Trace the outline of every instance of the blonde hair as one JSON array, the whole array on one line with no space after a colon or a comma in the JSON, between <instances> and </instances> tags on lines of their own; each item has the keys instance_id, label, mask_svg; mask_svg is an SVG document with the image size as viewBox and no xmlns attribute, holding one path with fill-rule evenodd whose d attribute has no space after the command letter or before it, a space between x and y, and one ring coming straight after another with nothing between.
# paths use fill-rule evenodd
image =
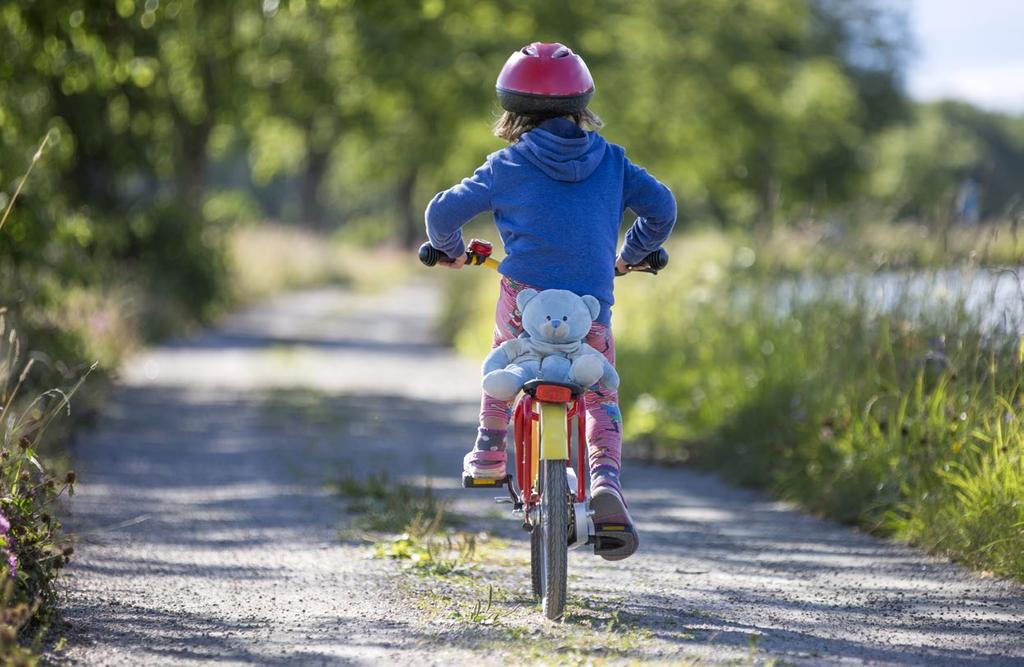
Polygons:
<instances>
[{"instance_id":1,"label":"blonde hair","mask_svg":"<svg viewBox=\"0 0 1024 667\"><path fill-rule=\"evenodd\" d=\"M588 107L582 111L569 114L542 115L530 114L522 114L508 111L504 111L493 127L493 131L496 136L511 143L517 143L523 134L535 128L547 120L558 117L565 117L574 121L576 125L586 130L600 130L604 125L603 121L593 112Z\"/></svg>"}]
</instances>

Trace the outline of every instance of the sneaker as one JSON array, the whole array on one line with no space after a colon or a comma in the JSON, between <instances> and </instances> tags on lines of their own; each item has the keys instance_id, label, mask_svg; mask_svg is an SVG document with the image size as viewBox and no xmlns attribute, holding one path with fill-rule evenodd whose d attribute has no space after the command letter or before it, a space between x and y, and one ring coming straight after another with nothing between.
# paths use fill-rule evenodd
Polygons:
<instances>
[{"instance_id":1,"label":"sneaker","mask_svg":"<svg viewBox=\"0 0 1024 667\"><path fill-rule=\"evenodd\" d=\"M463 472L470 477L478 479L503 479L506 475L506 462L507 458L506 451L482 451L474 449L464 456Z\"/></svg>"},{"instance_id":2,"label":"sneaker","mask_svg":"<svg viewBox=\"0 0 1024 667\"><path fill-rule=\"evenodd\" d=\"M599 481L591 491L590 508L594 513L593 518L596 540L595 553L607 560L613 561L625 559L633 554L639 546L639 538L625 502L620 490L612 484L601 484Z\"/></svg>"}]
</instances>

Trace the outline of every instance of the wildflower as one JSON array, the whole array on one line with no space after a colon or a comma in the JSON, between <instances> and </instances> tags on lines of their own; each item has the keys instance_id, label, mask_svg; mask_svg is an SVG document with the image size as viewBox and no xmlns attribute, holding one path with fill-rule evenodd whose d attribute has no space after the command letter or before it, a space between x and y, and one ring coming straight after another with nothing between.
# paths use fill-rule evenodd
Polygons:
<instances>
[{"instance_id":1,"label":"wildflower","mask_svg":"<svg viewBox=\"0 0 1024 667\"><path fill-rule=\"evenodd\" d=\"M7 552L7 561L8 571L11 578L16 578L17 576L19 563L18 562L17 555L13 551L9 550Z\"/></svg>"},{"instance_id":2,"label":"wildflower","mask_svg":"<svg viewBox=\"0 0 1024 667\"><path fill-rule=\"evenodd\" d=\"M10 529L10 523L6 516L0 511L0 535L6 535Z\"/></svg>"},{"instance_id":3,"label":"wildflower","mask_svg":"<svg viewBox=\"0 0 1024 667\"><path fill-rule=\"evenodd\" d=\"M76 473L73 471L68 471L66 475L65 482L68 484L74 484L76 480Z\"/></svg>"}]
</instances>

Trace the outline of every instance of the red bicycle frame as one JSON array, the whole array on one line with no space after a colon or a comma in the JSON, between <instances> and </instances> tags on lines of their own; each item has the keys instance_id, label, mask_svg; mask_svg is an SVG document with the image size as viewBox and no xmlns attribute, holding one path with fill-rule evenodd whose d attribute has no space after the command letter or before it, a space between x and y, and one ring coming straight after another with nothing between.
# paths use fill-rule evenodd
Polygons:
<instances>
[{"instance_id":1,"label":"red bicycle frame","mask_svg":"<svg viewBox=\"0 0 1024 667\"><path fill-rule=\"evenodd\" d=\"M532 487L533 474L531 468L533 457L533 448L538 444L533 441L533 423L539 421L539 413L534 410L534 403L538 400L528 394L524 394L516 407L514 415L515 470L517 483L521 491L524 504L528 507L534 506L540 499ZM586 498L586 479L584 475L586 458L585 419L585 406L583 396L578 396L572 400L572 406L566 411L566 433L569 439L566 444L567 452L571 454L572 420L577 418L577 457L575 469L577 479L576 502L584 502Z\"/></svg>"}]
</instances>

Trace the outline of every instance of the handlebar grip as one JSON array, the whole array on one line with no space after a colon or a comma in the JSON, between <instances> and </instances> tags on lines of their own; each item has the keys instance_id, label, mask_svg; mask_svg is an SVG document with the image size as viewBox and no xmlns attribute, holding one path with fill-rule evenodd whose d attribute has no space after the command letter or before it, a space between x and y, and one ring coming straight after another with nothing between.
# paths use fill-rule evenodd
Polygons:
<instances>
[{"instance_id":1,"label":"handlebar grip","mask_svg":"<svg viewBox=\"0 0 1024 667\"><path fill-rule=\"evenodd\" d=\"M667 266L669 262L669 253L664 248L660 248L650 253L640 262L636 264L628 265L633 272L643 272L656 274ZM617 268L615 273L618 278L629 272L620 273Z\"/></svg>"},{"instance_id":2,"label":"handlebar grip","mask_svg":"<svg viewBox=\"0 0 1024 667\"><path fill-rule=\"evenodd\" d=\"M426 266L431 267L435 266L438 262L446 262L451 264L454 260L427 242L421 245L418 252L419 260Z\"/></svg>"},{"instance_id":3,"label":"handlebar grip","mask_svg":"<svg viewBox=\"0 0 1024 667\"><path fill-rule=\"evenodd\" d=\"M669 259L669 253L663 248L659 248L658 250L651 253L645 258L643 263L647 264L649 268L655 271L659 271L663 269L668 265Z\"/></svg>"}]
</instances>

